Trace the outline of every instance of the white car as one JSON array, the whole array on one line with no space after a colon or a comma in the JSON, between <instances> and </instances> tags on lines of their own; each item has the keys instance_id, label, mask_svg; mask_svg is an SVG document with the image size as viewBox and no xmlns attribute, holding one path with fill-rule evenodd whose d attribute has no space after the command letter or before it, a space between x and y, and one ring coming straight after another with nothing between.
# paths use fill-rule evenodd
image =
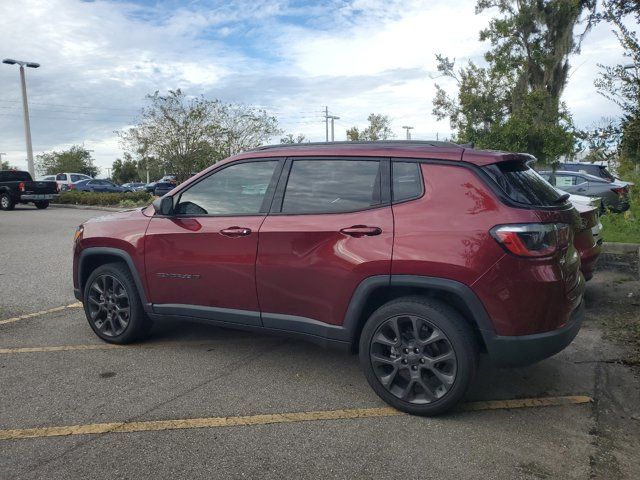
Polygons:
<instances>
[{"instance_id":1,"label":"white car","mask_svg":"<svg viewBox=\"0 0 640 480\"><path fill-rule=\"evenodd\" d=\"M580 195L569 194L569 200L572 204L576 204L584 206L593 207L598 208L597 219L597 223L592 229L592 233L594 238L597 242L601 240L602 236L601 235L603 227L600 221L600 210L602 203L600 197L588 197ZM556 188L557 191L563 194L568 193Z\"/></svg>"},{"instance_id":2,"label":"white car","mask_svg":"<svg viewBox=\"0 0 640 480\"><path fill-rule=\"evenodd\" d=\"M70 190L70 185L78 181L85 180L89 180L93 178L85 174L75 173L64 173L60 173L55 176L55 181L57 182L59 191L65 191Z\"/></svg>"}]
</instances>

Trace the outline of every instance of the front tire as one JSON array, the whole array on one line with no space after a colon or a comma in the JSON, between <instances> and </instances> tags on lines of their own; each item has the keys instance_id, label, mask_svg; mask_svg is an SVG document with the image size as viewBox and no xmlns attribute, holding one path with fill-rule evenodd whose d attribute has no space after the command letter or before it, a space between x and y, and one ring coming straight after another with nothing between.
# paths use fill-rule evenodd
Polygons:
<instances>
[{"instance_id":1,"label":"front tire","mask_svg":"<svg viewBox=\"0 0 640 480\"><path fill-rule=\"evenodd\" d=\"M388 404L401 411L415 415L428 416L441 414L453 408L464 396L475 375L478 355L475 337L468 323L456 310L441 302L423 297L404 297L385 304L373 313L365 325L360 338L359 353L361 367L371 387Z\"/></svg>"},{"instance_id":2,"label":"front tire","mask_svg":"<svg viewBox=\"0 0 640 480\"><path fill-rule=\"evenodd\" d=\"M97 268L90 274L85 286L83 300L86 317L93 331L103 340L110 343L123 344L134 342L147 336L152 324L143 309L139 294L132 276L126 265L119 263L108 263Z\"/></svg>"},{"instance_id":3,"label":"front tire","mask_svg":"<svg viewBox=\"0 0 640 480\"><path fill-rule=\"evenodd\" d=\"M44 209L48 208L50 202L48 201L37 201L33 204L39 209Z\"/></svg>"},{"instance_id":4,"label":"front tire","mask_svg":"<svg viewBox=\"0 0 640 480\"><path fill-rule=\"evenodd\" d=\"M0 196L0 209L7 211L13 210L15 206L15 203L11 197L8 193L2 193Z\"/></svg>"}]
</instances>

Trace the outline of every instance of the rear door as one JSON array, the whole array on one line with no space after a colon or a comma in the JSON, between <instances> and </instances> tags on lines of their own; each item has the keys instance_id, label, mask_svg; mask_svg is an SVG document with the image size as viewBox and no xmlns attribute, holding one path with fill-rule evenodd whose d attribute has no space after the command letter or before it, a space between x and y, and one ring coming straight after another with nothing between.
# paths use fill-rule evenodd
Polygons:
<instances>
[{"instance_id":1,"label":"rear door","mask_svg":"<svg viewBox=\"0 0 640 480\"><path fill-rule=\"evenodd\" d=\"M177 193L174 198L174 214L167 216L156 215L151 219L145 237L145 251L146 275L152 302L157 313L183 315L256 325L261 323L255 283L255 264L258 245L258 232L269 208L279 173L284 162L278 159L231 162Z\"/></svg>"},{"instance_id":2,"label":"rear door","mask_svg":"<svg viewBox=\"0 0 640 480\"><path fill-rule=\"evenodd\" d=\"M264 327L294 329L317 326L317 321L341 326L351 297L358 285L366 278L375 275L390 274L393 237L393 219L390 206L389 160L353 158L296 158L288 160L280 180L271 211L261 227L256 268L257 289Z\"/></svg>"}]
</instances>

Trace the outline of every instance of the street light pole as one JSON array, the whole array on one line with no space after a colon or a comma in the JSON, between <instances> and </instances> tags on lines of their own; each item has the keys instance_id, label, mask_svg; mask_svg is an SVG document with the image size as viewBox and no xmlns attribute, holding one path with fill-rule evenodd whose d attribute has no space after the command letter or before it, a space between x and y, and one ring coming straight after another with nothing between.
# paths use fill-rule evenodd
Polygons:
<instances>
[{"instance_id":1,"label":"street light pole","mask_svg":"<svg viewBox=\"0 0 640 480\"><path fill-rule=\"evenodd\" d=\"M27 156L28 170L31 176L35 177L32 143L29 116L25 74L24 67L26 66L32 68L39 68L40 64L33 62L29 62L10 59L4 59L3 63L10 65L18 64L20 71L21 86L23 106L24 121Z\"/></svg>"},{"instance_id":2,"label":"street light pole","mask_svg":"<svg viewBox=\"0 0 640 480\"><path fill-rule=\"evenodd\" d=\"M411 140L411 135L410 130L414 128L415 127L409 126L403 126L402 128L406 130L406 140Z\"/></svg>"},{"instance_id":3,"label":"street light pole","mask_svg":"<svg viewBox=\"0 0 640 480\"><path fill-rule=\"evenodd\" d=\"M333 115L329 115L327 118L331 120L331 142L334 142L334 120L340 119L340 117L338 116Z\"/></svg>"}]
</instances>

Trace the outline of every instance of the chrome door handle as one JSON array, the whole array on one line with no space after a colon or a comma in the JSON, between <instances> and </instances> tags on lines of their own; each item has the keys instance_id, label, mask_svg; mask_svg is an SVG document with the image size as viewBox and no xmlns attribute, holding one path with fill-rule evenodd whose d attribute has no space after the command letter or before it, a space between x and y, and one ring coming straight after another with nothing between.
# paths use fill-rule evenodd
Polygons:
<instances>
[{"instance_id":1,"label":"chrome door handle","mask_svg":"<svg viewBox=\"0 0 640 480\"><path fill-rule=\"evenodd\" d=\"M230 237L234 237L247 236L251 234L251 229L244 227L233 226L225 229L220 230L220 234Z\"/></svg>"},{"instance_id":2,"label":"chrome door handle","mask_svg":"<svg viewBox=\"0 0 640 480\"><path fill-rule=\"evenodd\" d=\"M341 233L352 236L357 238L365 236L373 236L378 235L382 233L382 229L378 227L373 227L362 225L355 225L350 227L344 228L340 230Z\"/></svg>"}]
</instances>

